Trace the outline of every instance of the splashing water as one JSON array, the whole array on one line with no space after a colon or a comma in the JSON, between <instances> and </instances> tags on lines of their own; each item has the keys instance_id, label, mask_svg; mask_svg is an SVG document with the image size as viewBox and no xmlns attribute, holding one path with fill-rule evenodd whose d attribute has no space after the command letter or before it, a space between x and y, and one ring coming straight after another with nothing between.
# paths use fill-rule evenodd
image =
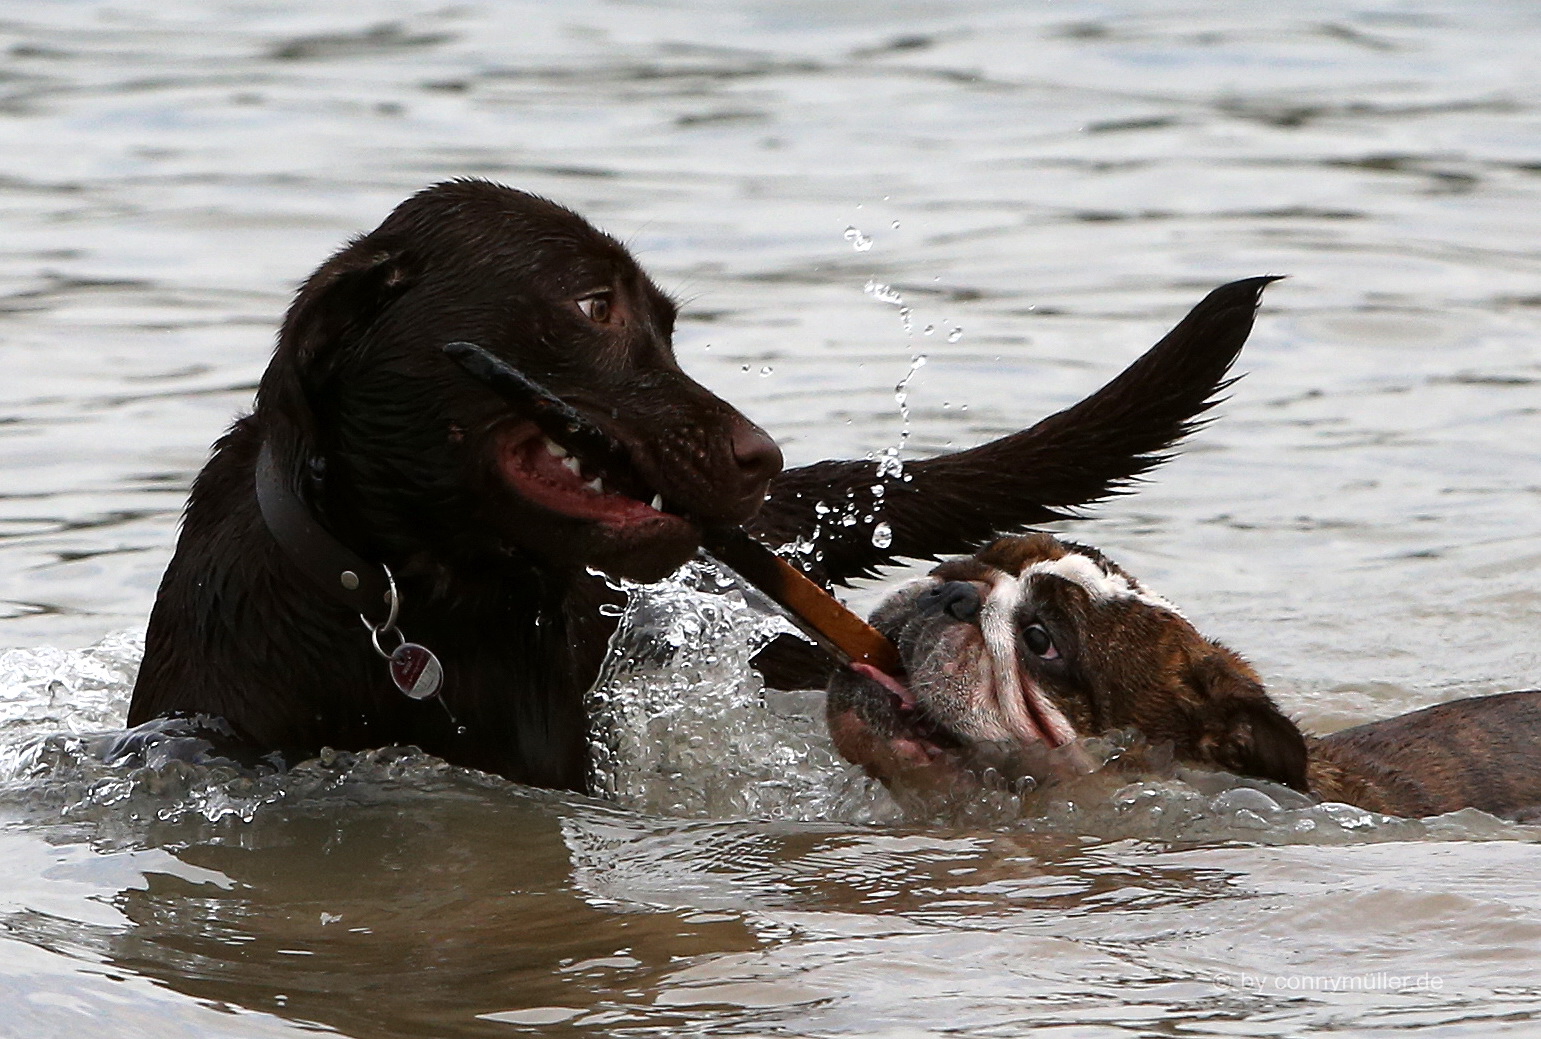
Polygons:
<instances>
[{"instance_id":1,"label":"splashing water","mask_svg":"<svg viewBox=\"0 0 1541 1039\"><path fill-rule=\"evenodd\" d=\"M902 424L901 433L901 442L910 435L910 413L908 405L909 393L909 386L915 375L927 362L927 354L917 354L912 356L909 368L906 373L896 384L894 390L895 399L900 411Z\"/></svg>"},{"instance_id":2,"label":"splashing water","mask_svg":"<svg viewBox=\"0 0 1541 1039\"><path fill-rule=\"evenodd\" d=\"M103 751L122 730L144 646L142 631L111 634L87 650L65 650L49 647L0 651L0 803L12 811L76 823L91 823L98 840L141 842L145 825L176 823L219 825L252 823L267 807L334 796L337 791L400 785L430 790L452 785L509 786L504 781L463 769L411 748L386 748L354 754L328 750L287 770L243 767L221 759L199 763L150 750L115 763L104 760Z\"/></svg>"},{"instance_id":3,"label":"splashing water","mask_svg":"<svg viewBox=\"0 0 1541 1039\"><path fill-rule=\"evenodd\" d=\"M1401 819L1341 803L1317 803L1309 796L1268 781L1180 767L1171 775L1151 777L1122 776L1117 769L1105 769L1062 786L1023 796L1015 828L1035 832L1089 834L1104 840L1129 839L1174 844L1221 841L1271 845L1301 844L1336 845L1424 839L1454 840L1487 839L1534 840L1541 830L1532 825L1518 825L1470 808L1428 819Z\"/></svg>"},{"instance_id":4,"label":"splashing water","mask_svg":"<svg viewBox=\"0 0 1541 1039\"><path fill-rule=\"evenodd\" d=\"M838 757L825 731L822 693L781 693L767 690L749 661L772 639L793 630L778 614L754 607L733 580L708 562L698 560L656 585L621 584L629 600L612 640L610 655L589 697L593 792L626 807L676 817L881 820L897 810L884 791Z\"/></svg>"},{"instance_id":5,"label":"splashing water","mask_svg":"<svg viewBox=\"0 0 1541 1039\"><path fill-rule=\"evenodd\" d=\"M925 354L916 353L911 356L909 367L904 376L895 384L894 393L900 414L900 429L897 444L880 452L878 463L878 477L885 479L905 478L900 455L912 433L910 411L908 405L910 384L918 371L928 362ZM915 322L913 309L905 303L904 296L890 285L872 278L866 282L863 291L877 301L897 307L906 339L914 338ZM874 537L879 536L874 529ZM931 330L929 325L926 334Z\"/></svg>"},{"instance_id":6,"label":"splashing water","mask_svg":"<svg viewBox=\"0 0 1541 1039\"><path fill-rule=\"evenodd\" d=\"M857 252L866 252L872 248L873 240L853 225L847 227L843 234L844 239L851 244L853 249Z\"/></svg>"},{"instance_id":7,"label":"splashing water","mask_svg":"<svg viewBox=\"0 0 1541 1039\"><path fill-rule=\"evenodd\" d=\"M709 564L699 563L654 586L625 585L628 597L606 666L590 696L596 792L626 808L682 818L741 818L865 824L933 821L945 825L1175 843L1227 841L1266 844L1354 844L1392 840L1537 839L1538 827L1505 822L1471 809L1428 820L1395 819L1343 804L1317 804L1300 793L1267 782L1183 768L1160 775L1141 775L1108 768L1035 791L998 786L907 809L837 756L826 734L821 693L767 691L749 661L769 640L790 629ZM0 653L0 802L40 818L90 824L100 842L141 841L147 824L226 828L248 825L269 811L311 802L371 798L386 788L434 793L471 787L537 797L535 792L404 747L349 753L328 750L285 771L155 758L128 764L106 764L99 749L122 723L142 649L142 635L122 632L86 650L16 649ZM1094 761L1125 755L1132 738L1077 741Z\"/></svg>"},{"instance_id":8,"label":"splashing water","mask_svg":"<svg viewBox=\"0 0 1541 1039\"><path fill-rule=\"evenodd\" d=\"M135 632L114 633L86 650L67 650L49 647L0 651L0 726L13 733L19 730L78 733L104 730L122 725L126 714L129 691L143 655L143 634Z\"/></svg>"},{"instance_id":9,"label":"splashing water","mask_svg":"<svg viewBox=\"0 0 1541 1039\"><path fill-rule=\"evenodd\" d=\"M879 455L877 473L879 479L910 479L905 476L901 454L912 432L910 410L908 404L910 383L919 369L926 364L927 358L923 353L912 356L909 368L906 373L895 385L894 396L900 415L900 428L897 444L884 449ZM881 493L874 496L881 499Z\"/></svg>"},{"instance_id":10,"label":"splashing water","mask_svg":"<svg viewBox=\"0 0 1541 1039\"><path fill-rule=\"evenodd\" d=\"M898 307L904 307L904 297L888 284L879 282L875 279L869 279L866 283L863 290L866 294L878 301Z\"/></svg>"}]
</instances>

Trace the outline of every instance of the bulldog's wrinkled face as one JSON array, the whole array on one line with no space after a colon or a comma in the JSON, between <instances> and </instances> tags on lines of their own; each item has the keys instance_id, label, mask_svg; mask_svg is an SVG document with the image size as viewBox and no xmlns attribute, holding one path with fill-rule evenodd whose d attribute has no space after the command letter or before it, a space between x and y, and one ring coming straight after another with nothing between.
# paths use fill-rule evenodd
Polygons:
<instances>
[{"instance_id":1,"label":"bulldog's wrinkled face","mask_svg":"<svg viewBox=\"0 0 1541 1039\"><path fill-rule=\"evenodd\" d=\"M1177 759L1306 788L1304 739L1268 698L1250 667L1234 653L1200 635L1175 608L1095 549L1037 534L999 540L972 558L942 563L928 577L901 587L875 610L871 622L899 646L905 673L886 676L864 666L837 676L830 686L829 721L839 751L890 785L920 788L955 785L986 770L1040 779L1076 765L1068 749L1079 738L1133 728L1153 743L1170 742Z\"/></svg>"}]
</instances>

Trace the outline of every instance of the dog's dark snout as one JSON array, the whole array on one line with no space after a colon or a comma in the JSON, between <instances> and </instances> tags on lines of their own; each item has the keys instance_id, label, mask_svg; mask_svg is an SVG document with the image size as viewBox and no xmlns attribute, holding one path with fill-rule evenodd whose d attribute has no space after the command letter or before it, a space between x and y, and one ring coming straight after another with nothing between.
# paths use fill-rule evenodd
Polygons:
<instances>
[{"instance_id":1,"label":"dog's dark snout","mask_svg":"<svg viewBox=\"0 0 1541 1039\"><path fill-rule=\"evenodd\" d=\"M971 621L977 617L982 604L978 588L970 581L952 581L943 583L923 593L917 601L917 608L924 614L945 613L960 621Z\"/></svg>"},{"instance_id":2,"label":"dog's dark snout","mask_svg":"<svg viewBox=\"0 0 1541 1039\"><path fill-rule=\"evenodd\" d=\"M783 464L783 457L779 448L769 435L751 422L745 421L738 425L732 436L732 447L733 457L745 482L753 485L767 482L781 471Z\"/></svg>"}]
</instances>

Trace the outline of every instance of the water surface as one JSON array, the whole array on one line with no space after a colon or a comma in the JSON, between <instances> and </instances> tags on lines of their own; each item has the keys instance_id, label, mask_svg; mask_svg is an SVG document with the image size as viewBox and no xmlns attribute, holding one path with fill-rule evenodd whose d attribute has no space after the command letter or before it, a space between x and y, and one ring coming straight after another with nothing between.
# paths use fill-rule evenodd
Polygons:
<instances>
[{"instance_id":1,"label":"water surface","mask_svg":"<svg viewBox=\"0 0 1541 1039\"><path fill-rule=\"evenodd\" d=\"M293 287L333 249L430 181L475 174L552 195L626 240L686 307L677 340L685 367L777 435L793 464L902 447L911 458L1014 430L1100 385L1223 280L1279 272L1221 418L1149 485L1066 530L1099 545L1256 663L1291 715L1322 731L1455 697L1538 684L1541 469L1541 109L1533 70L1541 12L1523 1L1252 4L767 2L373 3L62 2L7 5L0 34L0 778L0 1035L190 1036L611 1034L1016 1035L1533 1034L1541 1013L1541 858L1533 831L1472 814L1414 824L1182 785L1090 790L1018 824L999 813L941 821L907 819L829 756L810 697L762 698L724 650L698 672L625 676L624 688L678 723L631 739L630 777L611 801L529 791L399 751L318 761L282 778L180 768L109 770L89 757L89 736L121 725L142 630L190 482L218 433L247 406Z\"/></svg>"}]
</instances>

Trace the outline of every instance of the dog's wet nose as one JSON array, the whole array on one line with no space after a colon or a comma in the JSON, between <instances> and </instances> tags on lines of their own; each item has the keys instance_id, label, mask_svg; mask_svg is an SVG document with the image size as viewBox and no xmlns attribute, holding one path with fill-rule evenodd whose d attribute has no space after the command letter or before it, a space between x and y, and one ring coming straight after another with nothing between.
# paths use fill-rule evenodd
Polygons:
<instances>
[{"instance_id":1,"label":"dog's wet nose","mask_svg":"<svg viewBox=\"0 0 1541 1039\"><path fill-rule=\"evenodd\" d=\"M778 446L767 434L756 425L746 420L738 425L732 436L733 457L745 482L753 484L763 484L779 473L783 465L783 456Z\"/></svg>"},{"instance_id":2,"label":"dog's wet nose","mask_svg":"<svg viewBox=\"0 0 1541 1039\"><path fill-rule=\"evenodd\" d=\"M982 602L978 588L974 583L966 581L953 581L943 583L924 592L917 600L917 608L924 614L945 613L960 621L969 621L975 619L981 610Z\"/></svg>"}]
</instances>

